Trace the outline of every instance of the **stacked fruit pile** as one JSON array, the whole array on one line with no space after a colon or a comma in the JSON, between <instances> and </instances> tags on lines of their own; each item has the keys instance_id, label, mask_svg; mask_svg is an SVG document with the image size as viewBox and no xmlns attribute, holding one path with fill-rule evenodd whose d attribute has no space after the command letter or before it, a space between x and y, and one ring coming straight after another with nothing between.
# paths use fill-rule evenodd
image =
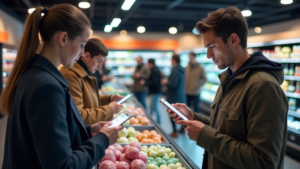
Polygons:
<instances>
[{"instance_id":1,"label":"stacked fruit pile","mask_svg":"<svg viewBox=\"0 0 300 169\"><path fill-rule=\"evenodd\" d=\"M120 131L119 132L119 138L117 141L117 143L130 143L134 142L147 143L162 143L162 136L159 134L154 130L149 131L147 130L142 131L144 132L137 131L132 127L128 127L127 130L124 126L124 129Z\"/></svg>"},{"instance_id":2,"label":"stacked fruit pile","mask_svg":"<svg viewBox=\"0 0 300 169\"><path fill-rule=\"evenodd\" d=\"M105 151L105 156L99 161L98 166L99 164L99 169L130 169L128 168L135 169L146 169L147 158L145 154L141 152L141 146L138 142L134 142L129 145L126 145L124 148L120 145L109 146Z\"/></svg>"},{"instance_id":3,"label":"stacked fruit pile","mask_svg":"<svg viewBox=\"0 0 300 169\"><path fill-rule=\"evenodd\" d=\"M150 125L151 124L149 120L146 116L136 115L138 116L130 118L130 125Z\"/></svg>"}]
</instances>

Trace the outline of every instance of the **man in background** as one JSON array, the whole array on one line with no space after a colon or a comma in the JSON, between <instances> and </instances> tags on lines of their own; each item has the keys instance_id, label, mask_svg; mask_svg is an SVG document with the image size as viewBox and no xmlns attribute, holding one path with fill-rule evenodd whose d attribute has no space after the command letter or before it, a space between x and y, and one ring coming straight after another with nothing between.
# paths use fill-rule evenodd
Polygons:
<instances>
[{"instance_id":1,"label":"man in background","mask_svg":"<svg viewBox=\"0 0 300 169\"><path fill-rule=\"evenodd\" d=\"M206 78L206 74L203 67L198 63L196 61L196 54L194 53L190 53L189 56L190 61L186 68L185 69L185 89L187 100L187 104L190 108L192 106L195 112L199 113L200 112L199 108L200 100L200 96L201 88L207 80Z\"/></svg>"},{"instance_id":2,"label":"man in background","mask_svg":"<svg viewBox=\"0 0 300 169\"><path fill-rule=\"evenodd\" d=\"M102 85L106 82L110 81L115 77L113 76L109 77L108 75L110 72L110 70L106 68L105 63L106 65L106 57L105 60L104 59L102 67L99 68L93 76L95 76L97 79L98 89L101 89Z\"/></svg>"},{"instance_id":3,"label":"man in background","mask_svg":"<svg viewBox=\"0 0 300 169\"><path fill-rule=\"evenodd\" d=\"M145 100L147 95L147 86L144 84L140 82L149 78L150 72L149 68L143 62L143 60L141 56L140 56L136 58L137 64L137 66L133 75L132 76L132 77L134 80L133 88L135 97L136 97L141 104L146 108Z\"/></svg>"}]
</instances>

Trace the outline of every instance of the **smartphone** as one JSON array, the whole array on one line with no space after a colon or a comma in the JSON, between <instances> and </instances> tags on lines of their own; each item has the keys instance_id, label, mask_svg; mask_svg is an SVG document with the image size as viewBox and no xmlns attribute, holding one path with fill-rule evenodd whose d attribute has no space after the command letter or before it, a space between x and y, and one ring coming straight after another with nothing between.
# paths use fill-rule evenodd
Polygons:
<instances>
[{"instance_id":1,"label":"smartphone","mask_svg":"<svg viewBox=\"0 0 300 169\"><path fill-rule=\"evenodd\" d=\"M112 125L109 127L113 127L121 125L131 118L131 117L134 115L130 113L130 112L126 110L124 111L114 119L110 122L112 122Z\"/></svg>"},{"instance_id":2,"label":"smartphone","mask_svg":"<svg viewBox=\"0 0 300 169\"><path fill-rule=\"evenodd\" d=\"M160 102L168 108L169 108L174 112L180 116L183 120L188 120L188 118L186 117L175 108L168 103L165 99L162 98L158 100L160 101Z\"/></svg>"},{"instance_id":3,"label":"smartphone","mask_svg":"<svg viewBox=\"0 0 300 169\"><path fill-rule=\"evenodd\" d=\"M131 97L133 96L133 94L129 94L127 95L122 99L117 102L118 104L122 104L123 103Z\"/></svg>"}]
</instances>

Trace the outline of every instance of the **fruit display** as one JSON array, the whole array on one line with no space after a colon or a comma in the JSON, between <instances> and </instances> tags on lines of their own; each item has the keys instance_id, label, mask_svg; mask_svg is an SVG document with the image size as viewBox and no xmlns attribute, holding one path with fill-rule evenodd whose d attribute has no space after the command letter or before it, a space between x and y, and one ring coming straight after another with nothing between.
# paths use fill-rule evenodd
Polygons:
<instances>
[{"instance_id":1,"label":"fruit display","mask_svg":"<svg viewBox=\"0 0 300 169\"><path fill-rule=\"evenodd\" d=\"M116 144L112 146L109 146L105 151L105 156L98 162L99 168L97 169L146 169L147 159L146 155L142 152L141 151L141 146L138 142L134 142L129 145L127 145L123 147L120 145Z\"/></svg>"},{"instance_id":2,"label":"fruit display","mask_svg":"<svg viewBox=\"0 0 300 169\"><path fill-rule=\"evenodd\" d=\"M130 125L151 125L150 120L145 116L138 115L135 117L130 118L129 122L130 120Z\"/></svg>"},{"instance_id":3,"label":"fruit display","mask_svg":"<svg viewBox=\"0 0 300 169\"><path fill-rule=\"evenodd\" d=\"M134 142L147 143L162 143L162 136L159 134L154 130L148 131L150 130L144 130L143 132L137 131L132 127L128 127L127 130L124 126L124 129L120 131L119 132L119 137L117 141L117 143L130 143Z\"/></svg>"},{"instance_id":4,"label":"fruit display","mask_svg":"<svg viewBox=\"0 0 300 169\"><path fill-rule=\"evenodd\" d=\"M159 145L153 146L155 145L150 145L152 146L142 146L141 150L147 157L147 169L154 169L159 167L161 169L183 169L186 167L182 167L182 163L180 162L178 158L176 158L176 153L174 152L172 152L171 148L169 148Z\"/></svg>"}]
</instances>

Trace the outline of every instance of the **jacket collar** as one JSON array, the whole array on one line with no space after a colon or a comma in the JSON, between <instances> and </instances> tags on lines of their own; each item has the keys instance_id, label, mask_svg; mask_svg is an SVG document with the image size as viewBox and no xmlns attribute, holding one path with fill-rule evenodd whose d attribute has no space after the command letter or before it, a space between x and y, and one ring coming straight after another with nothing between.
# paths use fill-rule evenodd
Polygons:
<instances>
[{"instance_id":1,"label":"jacket collar","mask_svg":"<svg viewBox=\"0 0 300 169\"><path fill-rule=\"evenodd\" d=\"M71 68L69 68L81 77L83 78L84 77L88 76L88 74L84 68L78 63L75 63L73 67Z\"/></svg>"},{"instance_id":2,"label":"jacket collar","mask_svg":"<svg viewBox=\"0 0 300 169\"><path fill-rule=\"evenodd\" d=\"M54 77L63 85L67 87L69 86L69 83L59 71L49 60L42 56L38 54L35 54L33 61L31 62L31 66L33 66L42 69L46 71Z\"/></svg>"},{"instance_id":3,"label":"jacket collar","mask_svg":"<svg viewBox=\"0 0 300 169\"><path fill-rule=\"evenodd\" d=\"M223 84L227 83L228 75L227 76L227 71L225 71L219 75L219 78L222 84ZM247 76L250 71L251 70L246 70L248 71L243 72L235 77L233 77L235 78L231 80L243 79Z\"/></svg>"}]
</instances>

